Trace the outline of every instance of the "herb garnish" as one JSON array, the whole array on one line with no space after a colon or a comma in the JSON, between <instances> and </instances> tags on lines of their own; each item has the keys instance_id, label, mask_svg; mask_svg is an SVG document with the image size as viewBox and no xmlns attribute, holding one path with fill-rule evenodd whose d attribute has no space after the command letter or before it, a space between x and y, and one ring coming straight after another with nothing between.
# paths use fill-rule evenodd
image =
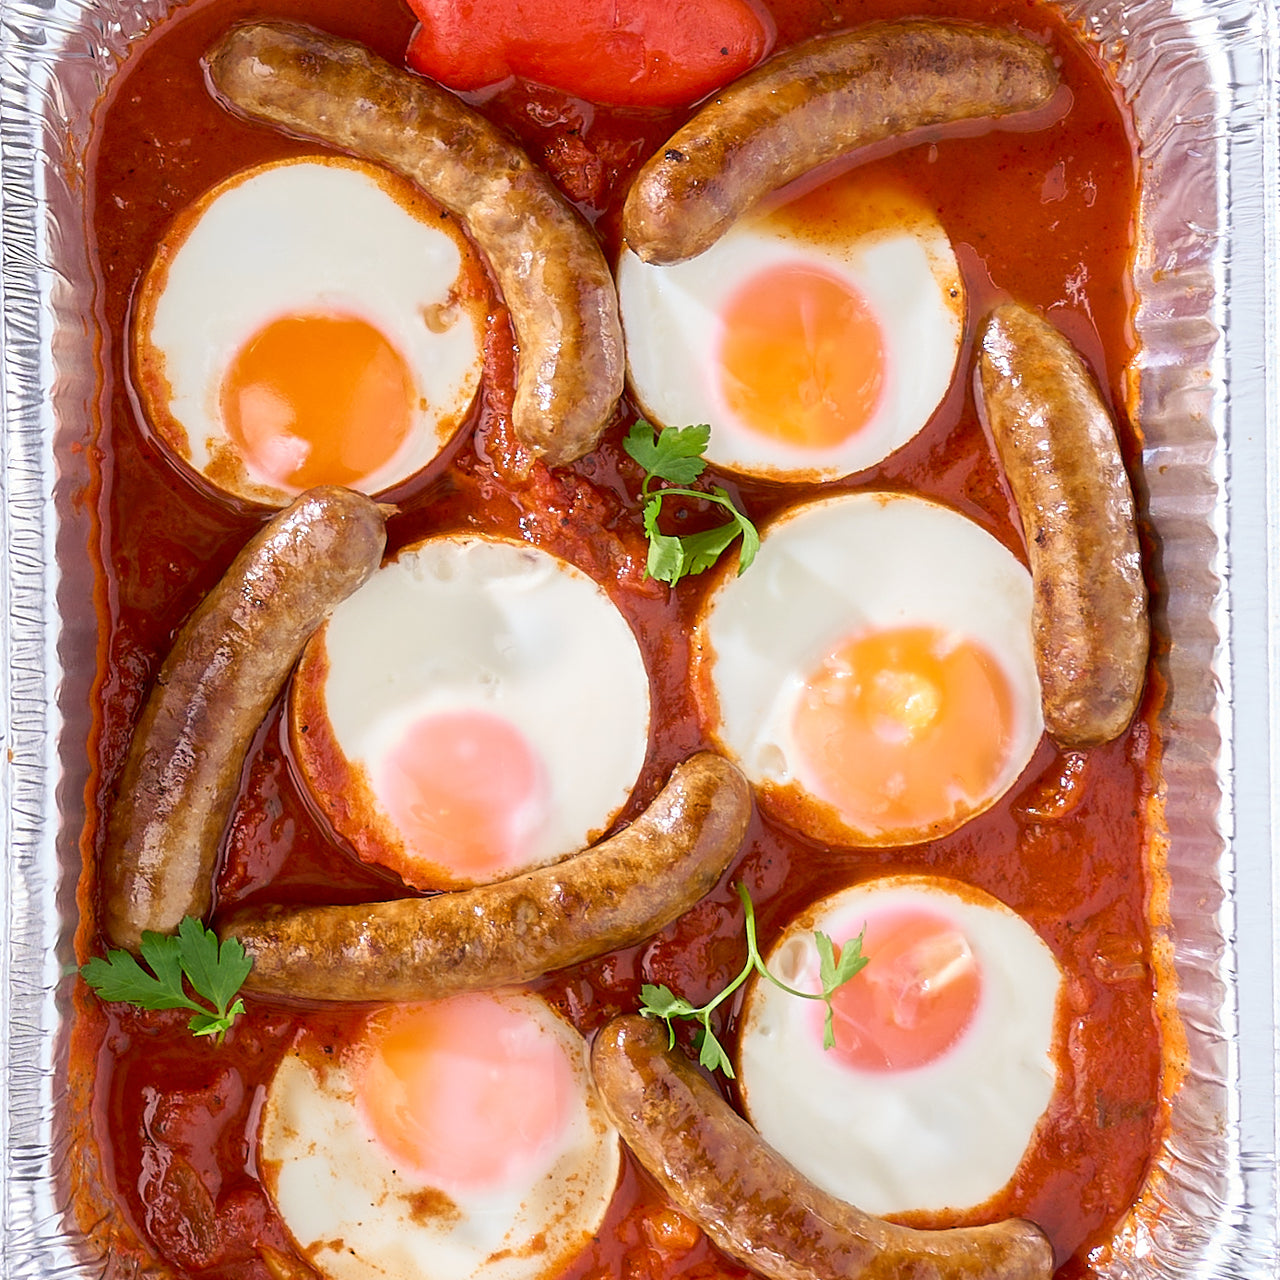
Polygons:
<instances>
[{"instance_id":1,"label":"herb garnish","mask_svg":"<svg viewBox=\"0 0 1280 1280\"><path fill-rule=\"evenodd\" d=\"M740 882L735 886L744 907L748 956L742 972L704 1006L695 1007L663 985L646 984L642 987L640 1012L645 1016L659 1018L668 1024L669 1046L675 1046L674 1018L695 1019L700 1025L698 1036L700 1064L710 1070L722 1070L729 1079L735 1076L727 1053L710 1028L710 1018L713 1011L741 986L754 971L787 993L800 998L825 1001L824 1047L829 1049L835 1046L832 999L833 992L863 969L869 961L862 954L863 934L845 943L837 960L832 939L820 931L813 931L820 965L821 994L799 991L780 981L767 968L757 946L753 903L746 886Z\"/></svg>"},{"instance_id":2,"label":"herb garnish","mask_svg":"<svg viewBox=\"0 0 1280 1280\"><path fill-rule=\"evenodd\" d=\"M128 950L110 950L106 958L96 957L88 961L79 972L103 1000L130 1003L148 1010L184 1008L194 1011L187 1027L196 1036L217 1035L219 1044L236 1017L244 1011L243 999L230 1003L245 980L253 963L238 940L229 936L220 945L216 934L190 915L182 920L176 936L147 931L141 935L140 953L152 972L148 972ZM193 991L213 1005L213 1009L191 998L184 987L184 976Z\"/></svg>"},{"instance_id":3,"label":"herb garnish","mask_svg":"<svg viewBox=\"0 0 1280 1280\"><path fill-rule=\"evenodd\" d=\"M655 438L653 425L642 419L636 422L623 443L627 453L647 472L641 491L644 527L650 541L645 574L673 586L684 576L700 573L709 568L740 534L742 541L739 550L738 574L750 565L759 547L759 536L753 524L734 504L728 492L717 486L706 492L685 487L700 476L708 463L701 457L710 439L710 426L664 427ZM732 517L724 524L705 531L681 536L662 533L657 522L666 496L680 496L703 500L724 507ZM666 487L654 490L655 481L666 481Z\"/></svg>"}]
</instances>

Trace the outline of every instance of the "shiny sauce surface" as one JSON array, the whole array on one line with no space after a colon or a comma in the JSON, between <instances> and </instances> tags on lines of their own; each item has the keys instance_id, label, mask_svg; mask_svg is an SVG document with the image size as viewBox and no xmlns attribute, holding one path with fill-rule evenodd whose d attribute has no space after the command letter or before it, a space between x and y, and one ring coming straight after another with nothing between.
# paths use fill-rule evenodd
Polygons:
<instances>
[{"instance_id":1,"label":"shiny sauce surface","mask_svg":"<svg viewBox=\"0 0 1280 1280\"><path fill-rule=\"evenodd\" d=\"M1152 806L1159 766L1154 681L1132 728L1118 741L1085 753L1062 753L1045 738L1021 779L998 804L945 838L904 848L830 851L757 814L742 853L715 892L648 943L543 979L537 987L586 1034L637 1003L642 982L661 982L700 1003L738 971L745 955L735 880L752 890L764 948L797 911L833 889L887 873L920 872L955 878L991 893L1025 917L1051 948L1066 975L1058 1029L1059 1085L1027 1157L1007 1190L968 1218L908 1215L920 1227L1024 1214L1049 1232L1065 1278L1092 1275L1089 1258L1139 1195L1159 1133L1161 1061L1148 913ZM93 864L135 719L176 630L265 515L194 483L150 440L129 384L127 338L134 291L167 224L211 186L249 165L318 148L230 117L206 92L199 57L230 23L249 16L291 17L355 39L400 64L414 19L394 0L194 0L140 42L101 103L87 174L101 347L96 605L101 624L80 953L97 950ZM857 180L901 186L936 211L957 250L971 305L953 388L924 431L880 465L829 486L788 486L718 477L759 525L815 493L881 487L932 496L967 514L1025 559L1018 519L976 412L970 381L975 326L992 304L1012 297L1049 315L1086 356L1117 415L1128 462L1136 463L1139 437L1127 418L1126 369L1135 352L1130 275L1138 181L1136 146L1124 107L1092 50L1051 8L1027 0L945 0L946 15L1017 27L1053 46L1068 91L1054 120L1036 129L944 130L856 168ZM104 1248L190 1276L267 1280L270 1251L291 1257L290 1240L256 1176L256 1122L273 1068L303 1019L337 1037L359 1012L280 1007L255 1000L221 1047L191 1039L182 1013L150 1013L101 1004L81 986L71 1040L71 1134L84 1155L70 1175L81 1223ZM645 542L636 496L642 476L620 446L635 411L625 400L598 450L566 469L517 477L505 463L513 362L508 322L495 293L485 378L473 423L424 474L393 493L388 552L436 531L479 530L523 538L567 558L604 584L637 633L651 673L654 723L646 767L623 819L636 816L675 764L708 741L689 687L689 627L711 582L690 578L674 591L644 578ZM358 901L402 896L396 877L360 864L325 829L295 776L279 706L257 734L218 876L218 911L249 902ZM684 110L610 110L520 82L476 99L481 110L515 134L617 252L620 203L632 173L690 113ZM629 1161L605 1225L569 1275L707 1278L745 1274L697 1233L672 1227L662 1194ZM910 0L771 0L780 48L817 32L920 11Z\"/></svg>"}]
</instances>

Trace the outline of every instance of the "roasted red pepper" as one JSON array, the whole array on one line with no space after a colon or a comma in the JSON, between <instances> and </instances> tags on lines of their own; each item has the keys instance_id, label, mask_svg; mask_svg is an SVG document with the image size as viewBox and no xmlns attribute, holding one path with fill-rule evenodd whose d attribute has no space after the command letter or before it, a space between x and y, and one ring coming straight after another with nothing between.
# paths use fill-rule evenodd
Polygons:
<instances>
[{"instance_id":1,"label":"roasted red pepper","mask_svg":"<svg viewBox=\"0 0 1280 1280\"><path fill-rule=\"evenodd\" d=\"M772 19L751 0L409 0L421 22L410 42L406 60L411 68L459 91L478 90L516 76L600 103L629 106L671 106L691 103L742 74L763 57L775 37Z\"/></svg>"}]
</instances>

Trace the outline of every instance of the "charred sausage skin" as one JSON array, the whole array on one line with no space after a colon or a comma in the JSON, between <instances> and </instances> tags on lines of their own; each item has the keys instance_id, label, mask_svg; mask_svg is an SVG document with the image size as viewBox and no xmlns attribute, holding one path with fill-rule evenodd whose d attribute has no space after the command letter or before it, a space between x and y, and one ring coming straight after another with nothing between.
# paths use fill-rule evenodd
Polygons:
<instances>
[{"instance_id":1,"label":"charred sausage skin","mask_svg":"<svg viewBox=\"0 0 1280 1280\"><path fill-rule=\"evenodd\" d=\"M751 813L750 789L738 768L719 756L703 752L678 765L666 785L638 820L613 837L561 863L502 882L434 896L355 906L266 907L232 915L219 932L239 939L255 962L245 988L260 994L327 1001L422 1000L523 982L645 939L690 908L714 886L741 845Z\"/></svg>"},{"instance_id":2,"label":"charred sausage skin","mask_svg":"<svg viewBox=\"0 0 1280 1280\"><path fill-rule=\"evenodd\" d=\"M1095 746L1120 736L1132 718L1143 688L1149 644L1148 611L1132 489L1120 455L1115 426L1092 376L1067 339L1053 326L1023 306L1010 303L995 310L986 322L977 363L985 416L1018 509L1026 540L1034 590L1033 632L1046 729L1058 744L1069 749Z\"/></svg>"},{"instance_id":3,"label":"charred sausage skin","mask_svg":"<svg viewBox=\"0 0 1280 1280\"><path fill-rule=\"evenodd\" d=\"M409 179L462 220L489 261L509 308L519 347L518 374L511 426L522 443L551 466L567 463L592 450L624 387L622 340L614 282L598 242L551 182L504 133L438 85L384 62L360 45L296 24L263 22L234 28L206 57L206 74L216 95L239 114L377 163Z\"/></svg>"},{"instance_id":4,"label":"charred sausage skin","mask_svg":"<svg viewBox=\"0 0 1280 1280\"><path fill-rule=\"evenodd\" d=\"M592 1073L606 1110L635 1156L681 1210L696 1221L722 1251L769 1280L1043 1280L1049 1280L1055 1266L1052 1248L1040 1229L1026 1220L1013 1219L988 1226L934 1231L913 1230L869 1215L817 1188L762 1140L678 1049L669 1050L666 1026L634 1014L614 1019L598 1033L591 1050Z\"/></svg>"},{"instance_id":5,"label":"charred sausage skin","mask_svg":"<svg viewBox=\"0 0 1280 1280\"><path fill-rule=\"evenodd\" d=\"M110 944L137 949L143 931L172 933L185 915L204 916L210 907L215 866L251 741L308 639L334 606L349 595L378 567L386 541L382 509L363 495L341 488L318 488L304 493L262 527L180 629L154 683L134 733L108 819L102 866L103 931Z\"/></svg>"},{"instance_id":6,"label":"charred sausage skin","mask_svg":"<svg viewBox=\"0 0 1280 1280\"><path fill-rule=\"evenodd\" d=\"M1049 51L1017 33L958 23L915 20L872 24L851 31L812 38L775 57L723 90L643 166L630 191L624 207L623 232L630 249L647 262L666 265L690 258L709 248L739 217L764 196L825 163L870 144L901 136L921 127L1026 111L1046 103L1059 81Z\"/></svg>"}]
</instances>

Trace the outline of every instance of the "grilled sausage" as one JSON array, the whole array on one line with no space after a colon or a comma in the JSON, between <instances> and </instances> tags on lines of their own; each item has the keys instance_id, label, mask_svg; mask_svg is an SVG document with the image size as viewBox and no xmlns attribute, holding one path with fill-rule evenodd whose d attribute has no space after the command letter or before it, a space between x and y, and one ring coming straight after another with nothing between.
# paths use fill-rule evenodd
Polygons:
<instances>
[{"instance_id":1,"label":"grilled sausage","mask_svg":"<svg viewBox=\"0 0 1280 1280\"><path fill-rule=\"evenodd\" d=\"M356 589L379 565L386 537L381 509L363 495L340 488L318 488L303 494L276 516L244 547L223 577L181 628L153 686L134 733L109 816L102 864L104 933L112 944L136 949L144 930L172 933L185 915L203 916L210 907L216 858L235 802L245 758L252 739L307 640L332 607Z\"/></svg>"},{"instance_id":2,"label":"grilled sausage","mask_svg":"<svg viewBox=\"0 0 1280 1280\"><path fill-rule=\"evenodd\" d=\"M1034 588L1033 632L1046 729L1065 748L1096 746L1121 734L1134 714L1144 683L1149 640L1147 604L1130 483L1119 452L1114 423L1084 362L1056 328L1022 306L1010 303L995 310L985 326L979 357L979 375L985 415L1023 523Z\"/></svg>"},{"instance_id":3,"label":"grilled sausage","mask_svg":"<svg viewBox=\"0 0 1280 1280\"><path fill-rule=\"evenodd\" d=\"M550 181L506 135L438 85L385 63L360 45L297 24L263 22L233 29L206 57L207 77L220 99L240 114L382 165L409 179L462 220L491 265L509 308L519 347L518 376L511 421L518 439L550 465L564 464L590 451L611 415L623 387L622 339L613 279L597 241Z\"/></svg>"},{"instance_id":4,"label":"grilled sausage","mask_svg":"<svg viewBox=\"0 0 1280 1280\"><path fill-rule=\"evenodd\" d=\"M710 247L744 212L764 196L821 165L857 149L926 126L1026 111L1045 103L1057 88L1057 75L1048 51L1019 34L971 25L918 20L880 23L808 40L775 57L723 90L643 166L630 191L624 207L623 232L630 249L647 262L666 265L693 257Z\"/></svg>"},{"instance_id":5,"label":"grilled sausage","mask_svg":"<svg viewBox=\"0 0 1280 1280\"><path fill-rule=\"evenodd\" d=\"M522 982L645 939L694 905L717 882L744 839L751 808L749 787L735 765L704 752L679 765L646 812L621 833L561 863L502 882L429 897L364 905L255 909L230 917L220 932L239 939L255 962L245 988L263 994L346 1001L429 999Z\"/></svg>"},{"instance_id":6,"label":"grilled sausage","mask_svg":"<svg viewBox=\"0 0 1280 1280\"><path fill-rule=\"evenodd\" d=\"M592 1072L604 1106L628 1146L680 1210L697 1222L722 1251L770 1280L978 1280L1048 1280L1054 1270L1053 1248L1035 1225L1019 1218L988 1226L934 1231L912 1230L869 1215L817 1188L762 1140L679 1050L670 1050L665 1025L634 1015L614 1019L596 1036L591 1053Z\"/></svg>"}]
</instances>

